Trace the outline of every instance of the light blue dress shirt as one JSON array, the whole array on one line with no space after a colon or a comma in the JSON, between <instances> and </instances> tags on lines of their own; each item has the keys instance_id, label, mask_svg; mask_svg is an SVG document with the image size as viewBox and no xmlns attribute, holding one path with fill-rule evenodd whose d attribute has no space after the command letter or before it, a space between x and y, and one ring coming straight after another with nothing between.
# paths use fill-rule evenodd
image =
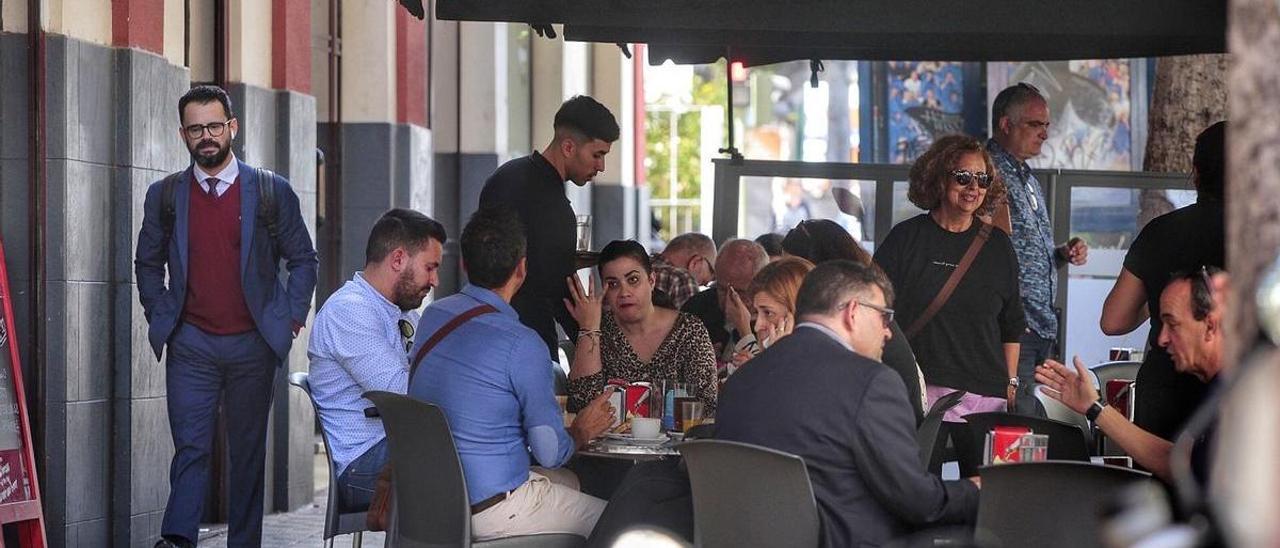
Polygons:
<instances>
[{"instance_id":1,"label":"light blue dress shirt","mask_svg":"<svg viewBox=\"0 0 1280 548\"><path fill-rule=\"evenodd\" d=\"M361 394L374 390L405 394L408 380L408 355L398 325L400 319L416 324L419 316L416 311L403 311L366 282L358 271L350 281L329 297L317 315L309 342L310 375L309 380L321 424L330 441L331 457L341 475L347 465L385 437L385 431L380 419L365 417L364 410L374 405Z\"/></svg>"},{"instance_id":2,"label":"light blue dress shirt","mask_svg":"<svg viewBox=\"0 0 1280 548\"><path fill-rule=\"evenodd\" d=\"M517 312L493 291L469 284L459 293L436 302L425 309L417 329L413 353L449 320L481 304L489 304L499 311L474 317L441 340L422 360L409 389L409 396L440 406L447 417L460 458L472 505L503 492L513 490L528 480L531 458L543 467L554 468L563 465L575 452L575 444L564 427L560 409L554 397L553 366L543 342L536 332L520 323Z\"/></svg>"}]
</instances>

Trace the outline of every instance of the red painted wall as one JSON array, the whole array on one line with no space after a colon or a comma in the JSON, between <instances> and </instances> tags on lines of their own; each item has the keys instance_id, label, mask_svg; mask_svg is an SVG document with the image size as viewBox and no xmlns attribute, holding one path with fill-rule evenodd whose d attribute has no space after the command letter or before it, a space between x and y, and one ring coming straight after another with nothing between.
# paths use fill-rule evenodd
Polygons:
<instances>
[{"instance_id":1,"label":"red painted wall","mask_svg":"<svg viewBox=\"0 0 1280 548\"><path fill-rule=\"evenodd\" d=\"M114 46L136 48L163 55L164 33L164 0L112 0L112 42Z\"/></svg>"},{"instance_id":2,"label":"red painted wall","mask_svg":"<svg viewBox=\"0 0 1280 548\"><path fill-rule=\"evenodd\" d=\"M310 41L311 23L311 0L272 0L272 88L281 89L310 94L312 86Z\"/></svg>"},{"instance_id":3,"label":"red painted wall","mask_svg":"<svg viewBox=\"0 0 1280 548\"><path fill-rule=\"evenodd\" d=\"M427 127L427 79L426 72L428 51L426 44L426 23L413 17L406 10L396 8L396 77L397 121L401 123L410 123Z\"/></svg>"}]
</instances>

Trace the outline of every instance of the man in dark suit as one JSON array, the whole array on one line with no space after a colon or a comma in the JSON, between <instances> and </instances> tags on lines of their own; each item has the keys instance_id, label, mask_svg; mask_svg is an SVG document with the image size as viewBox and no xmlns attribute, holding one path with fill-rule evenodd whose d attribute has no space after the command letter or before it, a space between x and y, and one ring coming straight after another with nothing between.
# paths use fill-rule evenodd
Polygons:
<instances>
[{"instance_id":1,"label":"man in dark suit","mask_svg":"<svg viewBox=\"0 0 1280 548\"><path fill-rule=\"evenodd\" d=\"M755 444L802 456L812 481L821 520L823 547L879 545L922 527L971 522L976 518L978 491L975 480L944 481L927 473L914 437L915 419L900 376L878 361L890 332L892 288L880 270L849 261L832 261L820 265L807 275L797 296L797 325L793 333L779 340L728 379L722 392L717 413L717 438Z\"/></svg>"},{"instance_id":2,"label":"man in dark suit","mask_svg":"<svg viewBox=\"0 0 1280 548\"><path fill-rule=\"evenodd\" d=\"M277 367L287 358L292 341L308 315L317 276L316 253L300 212L298 198L286 180L238 161L229 148L239 128L226 92L214 86L197 86L179 99L180 135L190 152L194 164L179 174L152 184L147 191L135 262L139 298L149 325L148 338L158 360L167 345L166 382L169 422L175 449L169 476L171 488L158 546L194 546L207 489L215 418L220 400L225 411L230 459L229 546L260 546L262 526L266 429ZM279 260L286 261L287 281L280 275ZM259 185L273 185L266 192Z\"/></svg>"}]
</instances>

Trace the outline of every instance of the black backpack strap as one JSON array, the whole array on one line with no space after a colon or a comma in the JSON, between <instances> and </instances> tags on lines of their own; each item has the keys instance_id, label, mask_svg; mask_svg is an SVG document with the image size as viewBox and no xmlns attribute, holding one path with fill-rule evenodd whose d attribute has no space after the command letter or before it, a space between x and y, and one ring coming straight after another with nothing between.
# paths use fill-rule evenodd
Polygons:
<instances>
[{"instance_id":1,"label":"black backpack strap","mask_svg":"<svg viewBox=\"0 0 1280 548\"><path fill-rule=\"evenodd\" d=\"M166 239L172 236L176 220L176 189L181 180L185 170L169 174L162 180L161 197L161 223L165 230Z\"/></svg>"},{"instance_id":2,"label":"black backpack strap","mask_svg":"<svg viewBox=\"0 0 1280 548\"><path fill-rule=\"evenodd\" d=\"M266 227L269 235L273 242L278 241L278 227L277 223L278 209L275 194L275 175L271 170L260 167L256 169L258 178L259 200L256 215L261 225Z\"/></svg>"}]
</instances>

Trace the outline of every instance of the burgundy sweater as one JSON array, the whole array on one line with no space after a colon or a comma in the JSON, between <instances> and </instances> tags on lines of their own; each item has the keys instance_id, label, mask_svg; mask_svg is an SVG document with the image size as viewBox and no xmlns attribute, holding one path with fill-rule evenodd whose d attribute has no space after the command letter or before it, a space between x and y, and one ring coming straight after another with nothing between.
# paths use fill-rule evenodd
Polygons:
<instances>
[{"instance_id":1,"label":"burgundy sweater","mask_svg":"<svg viewBox=\"0 0 1280 548\"><path fill-rule=\"evenodd\" d=\"M239 177L221 196L209 194L202 183L196 182L193 177L189 206L187 282L187 292L182 316L183 320L210 334L223 335L243 333L255 329L256 325L246 303L241 280L241 185Z\"/></svg>"}]
</instances>

